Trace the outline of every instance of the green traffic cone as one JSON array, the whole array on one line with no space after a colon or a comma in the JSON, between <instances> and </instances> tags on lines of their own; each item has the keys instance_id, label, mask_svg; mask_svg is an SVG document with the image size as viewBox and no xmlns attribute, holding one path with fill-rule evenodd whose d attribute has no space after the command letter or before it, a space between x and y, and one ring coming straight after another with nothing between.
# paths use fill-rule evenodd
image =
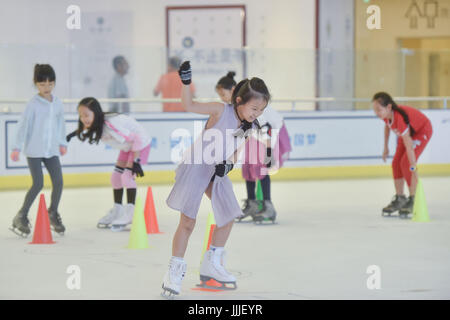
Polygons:
<instances>
[{"instance_id":1,"label":"green traffic cone","mask_svg":"<svg viewBox=\"0 0 450 320\"><path fill-rule=\"evenodd\" d=\"M421 180L419 180L417 185L415 197L414 196L413 216L412 221L419 222L429 222L430 220L428 213L428 211L424 193L423 186Z\"/></svg>"},{"instance_id":2,"label":"green traffic cone","mask_svg":"<svg viewBox=\"0 0 450 320\"><path fill-rule=\"evenodd\" d=\"M147 231L146 230L146 225L142 203L140 197L137 197L136 200L135 208L130 234L128 246L127 248L132 249L144 249L149 248Z\"/></svg>"},{"instance_id":3,"label":"green traffic cone","mask_svg":"<svg viewBox=\"0 0 450 320\"><path fill-rule=\"evenodd\" d=\"M263 209L263 198L264 200L262 189L260 180L257 180L256 195L256 200L258 200L259 211Z\"/></svg>"}]
</instances>

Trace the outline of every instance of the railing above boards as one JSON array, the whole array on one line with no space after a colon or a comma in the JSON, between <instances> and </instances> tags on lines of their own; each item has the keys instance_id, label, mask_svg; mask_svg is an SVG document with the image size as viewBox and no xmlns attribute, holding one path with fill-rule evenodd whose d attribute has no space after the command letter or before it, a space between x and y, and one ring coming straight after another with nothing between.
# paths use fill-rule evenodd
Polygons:
<instances>
[{"instance_id":1,"label":"railing above boards","mask_svg":"<svg viewBox=\"0 0 450 320\"><path fill-rule=\"evenodd\" d=\"M270 101L272 105L283 104L291 106L287 109L282 110L301 111L315 111L317 103L344 103L348 104L361 103L370 103L372 98L349 98L321 97L317 98L313 97L300 97L296 98L274 98ZM134 98L121 98L117 99L105 98L99 98L98 100L101 104L114 103L145 104L149 104L153 105L158 104L158 108L160 109L160 104L167 102L180 102L180 99L143 98L142 99ZM398 102L442 102L442 109L448 109L450 100L450 96L443 96L441 97L393 97L394 100ZM19 112L20 110L14 110L13 105L25 105L30 99L0 99L0 113L4 113ZM62 99L62 102L67 105L76 105L82 98L77 99ZM193 101L204 102L215 101L220 102L220 99L208 98L198 98ZM75 110L66 110L69 112L73 112ZM299 108L299 104L303 104L303 106ZM345 110L351 110L354 108L348 108ZM149 111L161 111L159 110L150 110Z\"/></svg>"}]
</instances>

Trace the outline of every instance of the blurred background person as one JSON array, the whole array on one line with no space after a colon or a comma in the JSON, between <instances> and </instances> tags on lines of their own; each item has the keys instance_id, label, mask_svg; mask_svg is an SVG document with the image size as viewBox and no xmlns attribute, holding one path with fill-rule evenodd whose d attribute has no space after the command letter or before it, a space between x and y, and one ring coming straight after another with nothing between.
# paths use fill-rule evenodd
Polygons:
<instances>
[{"instance_id":1,"label":"blurred background person","mask_svg":"<svg viewBox=\"0 0 450 320\"><path fill-rule=\"evenodd\" d=\"M181 94L182 84L179 80L178 70L180 66L181 62L180 58L176 57L171 57L168 62L167 74L162 74L153 92L155 97L161 93L163 99L170 99L181 98ZM164 102L163 105L163 112L185 112L184 108L182 107L181 103L175 102ZM195 96L195 87L193 83L191 83L190 89L193 96Z\"/></svg>"},{"instance_id":2,"label":"blurred background person","mask_svg":"<svg viewBox=\"0 0 450 320\"><path fill-rule=\"evenodd\" d=\"M115 74L110 83L108 87L108 98L129 98L129 93L127 85L125 80L125 76L128 72L129 68L129 65L126 59L122 56L116 56L113 60L113 65L115 72ZM119 103L115 102L110 105L110 112L126 113L130 113L130 107L128 102L121 102Z\"/></svg>"}]
</instances>

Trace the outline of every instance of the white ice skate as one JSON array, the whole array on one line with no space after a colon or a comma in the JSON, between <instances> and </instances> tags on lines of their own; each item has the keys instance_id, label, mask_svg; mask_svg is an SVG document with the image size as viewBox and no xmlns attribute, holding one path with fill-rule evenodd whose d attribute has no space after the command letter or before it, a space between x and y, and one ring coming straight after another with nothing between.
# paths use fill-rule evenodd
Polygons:
<instances>
[{"instance_id":1,"label":"white ice skate","mask_svg":"<svg viewBox=\"0 0 450 320\"><path fill-rule=\"evenodd\" d=\"M184 277L186 270L186 263L182 258L172 257L169 263L169 269L165 274L162 286L163 291L161 294L162 297L169 299L173 299L175 295L179 294L181 290L181 283Z\"/></svg>"},{"instance_id":2,"label":"white ice skate","mask_svg":"<svg viewBox=\"0 0 450 320\"><path fill-rule=\"evenodd\" d=\"M200 269L200 277L201 283L196 286L213 289L228 290L233 290L237 288L236 283L236 278L230 273L225 269L225 250L222 248L217 248L214 250L210 249L205 253Z\"/></svg>"},{"instance_id":3,"label":"white ice skate","mask_svg":"<svg viewBox=\"0 0 450 320\"><path fill-rule=\"evenodd\" d=\"M132 204L126 204L123 208L123 210L119 211L120 213L111 223L111 230L115 232L121 231L125 229L126 226L132 223L134 212L134 205Z\"/></svg>"},{"instance_id":4,"label":"white ice skate","mask_svg":"<svg viewBox=\"0 0 450 320\"><path fill-rule=\"evenodd\" d=\"M123 210L123 206L120 204L115 203L112 209L109 210L108 214L101 218L97 224L97 228L103 229L111 227L111 223L121 215L119 212Z\"/></svg>"}]
</instances>

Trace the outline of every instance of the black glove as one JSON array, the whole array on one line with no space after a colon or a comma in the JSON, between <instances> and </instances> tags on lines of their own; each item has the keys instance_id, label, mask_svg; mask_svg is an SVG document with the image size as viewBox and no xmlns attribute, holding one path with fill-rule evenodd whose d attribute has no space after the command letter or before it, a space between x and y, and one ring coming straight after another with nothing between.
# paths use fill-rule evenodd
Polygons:
<instances>
[{"instance_id":1,"label":"black glove","mask_svg":"<svg viewBox=\"0 0 450 320\"><path fill-rule=\"evenodd\" d=\"M241 125L238 129L233 135L237 137L242 137L246 138L250 135L253 124L253 123L243 120L241 123Z\"/></svg>"},{"instance_id":2,"label":"black glove","mask_svg":"<svg viewBox=\"0 0 450 320\"><path fill-rule=\"evenodd\" d=\"M135 173L137 177L143 177L144 175L143 169L142 168L140 164L140 159L138 158L136 159L135 159L133 163L133 166L132 171L134 175Z\"/></svg>"},{"instance_id":3,"label":"black glove","mask_svg":"<svg viewBox=\"0 0 450 320\"><path fill-rule=\"evenodd\" d=\"M220 176L218 177L223 177L229 173L233 168L233 163L227 163L224 159L223 163L215 165L215 175Z\"/></svg>"},{"instance_id":4,"label":"black glove","mask_svg":"<svg viewBox=\"0 0 450 320\"><path fill-rule=\"evenodd\" d=\"M66 136L66 141L69 142L70 142L70 141L73 137L77 135L77 130L74 131Z\"/></svg>"},{"instance_id":5,"label":"black glove","mask_svg":"<svg viewBox=\"0 0 450 320\"><path fill-rule=\"evenodd\" d=\"M270 168L272 165L272 149L271 147L267 147L266 152L266 156L264 162L267 168Z\"/></svg>"},{"instance_id":6,"label":"black glove","mask_svg":"<svg viewBox=\"0 0 450 320\"><path fill-rule=\"evenodd\" d=\"M266 133L268 137L272 137L272 126L268 123L267 123L262 126L261 125L261 130L263 134Z\"/></svg>"},{"instance_id":7,"label":"black glove","mask_svg":"<svg viewBox=\"0 0 450 320\"><path fill-rule=\"evenodd\" d=\"M190 63L189 61L185 61L180 67L178 71L179 74L182 82L183 84L188 85L191 83L192 77L192 72L191 68Z\"/></svg>"}]
</instances>

